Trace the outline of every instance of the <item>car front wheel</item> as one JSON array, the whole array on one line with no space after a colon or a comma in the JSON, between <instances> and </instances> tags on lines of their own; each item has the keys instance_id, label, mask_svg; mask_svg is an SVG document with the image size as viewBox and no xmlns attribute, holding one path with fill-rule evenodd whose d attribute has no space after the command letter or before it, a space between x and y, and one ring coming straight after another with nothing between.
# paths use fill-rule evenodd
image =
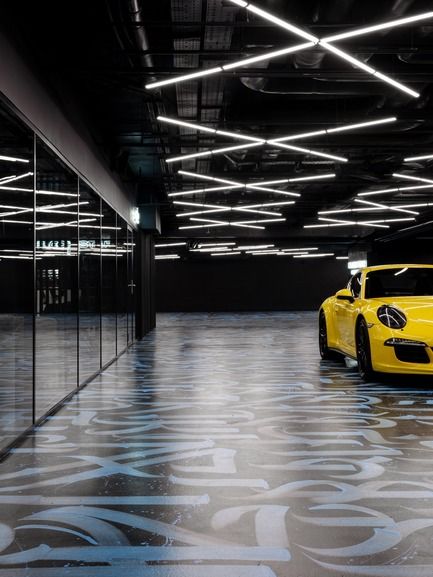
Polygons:
<instances>
[{"instance_id":1,"label":"car front wheel","mask_svg":"<svg viewBox=\"0 0 433 577\"><path fill-rule=\"evenodd\" d=\"M327 360L338 360L339 354L329 349L328 344L327 327L325 314L322 310L319 317L319 348L320 354L322 359Z\"/></svg>"},{"instance_id":2,"label":"car front wheel","mask_svg":"<svg viewBox=\"0 0 433 577\"><path fill-rule=\"evenodd\" d=\"M368 328L365 320L361 319L358 324L356 334L356 344L357 352L358 370L361 377L364 381L368 381L374 378L375 374L373 370L371 358L370 339L369 340Z\"/></svg>"}]
</instances>

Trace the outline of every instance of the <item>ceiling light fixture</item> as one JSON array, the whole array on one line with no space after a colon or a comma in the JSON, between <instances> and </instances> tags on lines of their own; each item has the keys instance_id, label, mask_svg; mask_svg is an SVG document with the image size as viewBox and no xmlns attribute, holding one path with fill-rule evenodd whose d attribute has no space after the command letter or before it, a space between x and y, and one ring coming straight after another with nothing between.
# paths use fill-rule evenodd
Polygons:
<instances>
[{"instance_id":1,"label":"ceiling light fixture","mask_svg":"<svg viewBox=\"0 0 433 577\"><path fill-rule=\"evenodd\" d=\"M0 161L6 161L22 163L29 163L30 161L26 159L14 157L12 157L0 155Z\"/></svg>"},{"instance_id":2,"label":"ceiling light fixture","mask_svg":"<svg viewBox=\"0 0 433 577\"><path fill-rule=\"evenodd\" d=\"M212 258L213 257L218 256L228 256L239 255L242 253L240 252L235 251L231 252L223 252L211 253Z\"/></svg>"},{"instance_id":3,"label":"ceiling light fixture","mask_svg":"<svg viewBox=\"0 0 433 577\"><path fill-rule=\"evenodd\" d=\"M169 254L165 255L157 255L155 256L155 260L171 260L180 259L180 256L176 254Z\"/></svg>"},{"instance_id":4,"label":"ceiling light fixture","mask_svg":"<svg viewBox=\"0 0 433 577\"><path fill-rule=\"evenodd\" d=\"M208 213L217 212L246 212L272 216L282 216L282 214L268 211L264 211L256 209L251 209L246 207L240 206L229 206L225 207L220 205L207 204L201 203L194 203L182 201L174 201L174 205L188 206L200 208L207 208L212 210L202 211L198 211L199 214L204 212ZM198 213L196 212L193 213L189 212L184 213L180 213L175 216L182 217L193 216Z\"/></svg>"},{"instance_id":5,"label":"ceiling light fixture","mask_svg":"<svg viewBox=\"0 0 433 577\"><path fill-rule=\"evenodd\" d=\"M234 242L227 242L225 243L200 243L198 246L198 248L212 247L225 246L223 247L229 246L233 246L237 244Z\"/></svg>"},{"instance_id":6,"label":"ceiling light fixture","mask_svg":"<svg viewBox=\"0 0 433 577\"><path fill-rule=\"evenodd\" d=\"M357 198L355 198L355 202L361 204L371 206L378 209L398 212L403 213L410 214L418 216L419 212L414 211L402 208L394 207L382 204L364 200Z\"/></svg>"},{"instance_id":7,"label":"ceiling light fixture","mask_svg":"<svg viewBox=\"0 0 433 577\"><path fill-rule=\"evenodd\" d=\"M326 257L335 256L335 253L317 253L315 254L310 254L298 255L294 255L293 258L321 258Z\"/></svg>"},{"instance_id":8,"label":"ceiling light fixture","mask_svg":"<svg viewBox=\"0 0 433 577\"><path fill-rule=\"evenodd\" d=\"M433 188L433 184L428 185L413 186L401 187L397 187L366 192L358 193L357 197L371 196L379 194L382 194L394 192L407 191L426 189Z\"/></svg>"},{"instance_id":9,"label":"ceiling light fixture","mask_svg":"<svg viewBox=\"0 0 433 577\"><path fill-rule=\"evenodd\" d=\"M288 191L282 191L277 189L273 189L261 186L262 183L252 184L246 184L233 181L190 172L189 171L179 170L178 173L185 176L189 176L193 178L206 180L223 183L233 188L244 188L248 190L254 190L273 193L287 196L291 196L300 197L300 193L296 193ZM168 196L173 196L190 195L195 191L187 191L184 193L173 193Z\"/></svg>"},{"instance_id":10,"label":"ceiling light fixture","mask_svg":"<svg viewBox=\"0 0 433 577\"><path fill-rule=\"evenodd\" d=\"M152 89L180 82L186 81L219 73L258 61L262 59L267 60L287 53L301 51L319 45L329 52L333 53L353 66L366 72L376 78L414 97L419 97L419 93L371 67L330 43L347 38L368 34L380 30L387 29L431 18L433 17L433 12L428 12L387 22L369 26L326 37L322 39L250 3L237 0L228 0L233 3L285 30L298 36L307 41L303 44L274 51L263 55L259 55L236 62L207 69L164 80L153 82L146 85L146 89Z\"/></svg>"},{"instance_id":11,"label":"ceiling light fixture","mask_svg":"<svg viewBox=\"0 0 433 577\"><path fill-rule=\"evenodd\" d=\"M155 244L154 247L157 248L163 248L177 246L185 246L186 244L186 242L174 242L176 243L171 243Z\"/></svg>"},{"instance_id":12,"label":"ceiling light fixture","mask_svg":"<svg viewBox=\"0 0 433 577\"><path fill-rule=\"evenodd\" d=\"M297 134L290 136L275 139L276 142L284 142L292 140L301 139L322 135L330 134L334 133L347 132L364 128L369 127L385 124L397 121L397 117L388 117L380 119L359 123L352 124L310 132Z\"/></svg>"},{"instance_id":13,"label":"ceiling light fixture","mask_svg":"<svg viewBox=\"0 0 433 577\"><path fill-rule=\"evenodd\" d=\"M420 177L419 177L408 175L397 173L393 173L393 177L401 178L404 179L409 180L416 181L433 184L433 180Z\"/></svg>"},{"instance_id":14,"label":"ceiling light fixture","mask_svg":"<svg viewBox=\"0 0 433 577\"><path fill-rule=\"evenodd\" d=\"M433 154L426 154L428 155L423 155L419 156L411 157L404 158L404 162L416 161L421 160L433 159Z\"/></svg>"}]
</instances>

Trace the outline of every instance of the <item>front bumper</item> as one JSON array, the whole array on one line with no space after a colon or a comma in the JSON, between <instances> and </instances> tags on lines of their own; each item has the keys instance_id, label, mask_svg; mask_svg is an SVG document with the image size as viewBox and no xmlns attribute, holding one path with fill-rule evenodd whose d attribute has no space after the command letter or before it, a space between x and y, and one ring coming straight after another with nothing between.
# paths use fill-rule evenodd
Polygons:
<instances>
[{"instance_id":1,"label":"front bumper","mask_svg":"<svg viewBox=\"0 0 433 577\"><path fill-rule=\"evenodd\" d=\"M370 344L373 369L378 372L406 374L433 375L433 342L431 336L427 339L414 335L408 334L404 331L397 331L375 325L370 330ZM424 343L424 347L409 344L409 342Z\"/></svg>"}]
</instances>

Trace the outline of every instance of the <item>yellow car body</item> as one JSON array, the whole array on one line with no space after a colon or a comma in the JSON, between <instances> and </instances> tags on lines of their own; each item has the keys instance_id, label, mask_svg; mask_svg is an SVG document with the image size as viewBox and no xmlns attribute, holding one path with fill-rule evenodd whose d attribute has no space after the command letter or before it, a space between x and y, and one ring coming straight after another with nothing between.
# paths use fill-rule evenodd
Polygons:
<instances>
[{"instance_id":1,"label":"yellow car body","mask_svg":"<svg viewBox=\"0 0 433 577\"><path fill-rule=\"evenodd\" d=\"M364 360L367 364L367 371L359 370L364 379L375 372L409 374L433 375L433 292L430 287L433 276L433 265L386 265L364 268L349 281L348 288L325 300L320 308L319 325L319 339L322 358L330 358L333 351L357 359L360 366ZM424 294L419 294L420 291L413 290L414 294L402 294L388 295L382 288L384 294L369 298L368 292L376 279L389 279L393 283L402 282L391 278L405 273L412 278L426 276L430 283ZM395 316L406 318L406 323L400 328L393 328L383 323L378 315L390 322L388 312ZM359 286L359 293L355 296L353 289L354 278ZM369 359L360 359L364 354L362 346L369 352ZM372 274L376 271L383 271L378 274ZM358 342L364 340L363 346ZM424 269L415 271L410 269ZM349 294L353 297L351 302Z\"/></svg>"}]
</instances>

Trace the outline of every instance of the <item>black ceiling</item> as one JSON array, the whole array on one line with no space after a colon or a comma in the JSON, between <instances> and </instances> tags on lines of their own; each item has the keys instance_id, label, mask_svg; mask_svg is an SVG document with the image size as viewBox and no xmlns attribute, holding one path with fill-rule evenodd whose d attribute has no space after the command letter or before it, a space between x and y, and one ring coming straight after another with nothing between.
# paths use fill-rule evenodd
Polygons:
<instances>
[{"instance_id":1,"label":"black ceiling","mask_svg":"<svg viewBox=\"0 0 433 577\"><path fill-rule=\"evenodd\" d=\"M401 229L433 220L431 207L422 207L414 222L391 223L389 230L359 226L304 229L304 225L318 224L317 211L356 207L352 199L361 191L416 184L392 176L394 172L431 179L433 161L403 162L403 158L433 151L432 86L433 78L433 19L338 42L338 46L362 61L421 93L416 99L356 68L318 47L203 78L146 91L148 83L231 62L302 42L296 36L226 0L164 0L158 3L141 0L104 0L57 2L47 0L43 2L2 4L2 24L70 111L74 110L76 121L88 127L112 166L137 193L139 203L155 203L161 206L164 236L195 238L228 236L284 239L288 242L312 240L321 246L333 246L345 250L354 243L394 234ZM269 224L264 231L228 227L179 231L178 226L188 221L175 215L186 209L174 206L167 194L210 185L205 182L178 174L178 169L248 183L334 172L337 178L329 181L278 186L301 194L295 205L281 208L286 222ZM432 10L432 3L426 0L257 0L256 5L320 37ZM214 128L268 139L394 116L398 121L349 133L328 134L302 140L292 144L348 158L348 162L341 163L270 145L167 165L166 158L240 143L231 139L157 122L158 114ZM243 189L190 196L184 200L201 203L240 205L291 199L264 192ZM414 203L427 203L432 197L433 188L391 193L367 199L391 206ZM398 217L399 213L380 210L368 214L368 220ZM339 218L355 219L354 213L335 215ZM361 212L355 220L367 219Z\"/></svg>"}]
</instances>

